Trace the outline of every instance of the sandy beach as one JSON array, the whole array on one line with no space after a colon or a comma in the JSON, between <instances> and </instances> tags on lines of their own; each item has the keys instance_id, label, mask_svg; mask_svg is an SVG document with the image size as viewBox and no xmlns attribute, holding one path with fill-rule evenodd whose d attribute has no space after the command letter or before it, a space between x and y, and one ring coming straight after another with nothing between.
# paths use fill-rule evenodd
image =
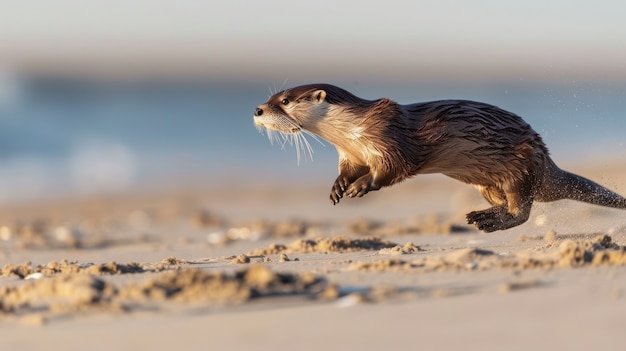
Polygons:
<instances>
[{"instance_id":1,"label":"sandy beach","mask_svg":"<svg viewBox=\"0 0 626 351\"><path fill-rule=\"evenodd\" d=\"M593 347L618 350L626 339L623 330L626 307L626 212L567 201L534 205L529 223L506 231L484 234L463 223L464 212L487 206L473 188L441 176L425 176L356 200L346 199L334 207L327 202L325 178L301 187L264 186L252 183L230 188L198 185L87 198L59 199L4 207L0 212L2 272L0 279L0 336L4 350L133 349L274 349L279 348L312 349L329 348L388 349L586 349ZM626 188L626 168L609 161L570 169L623 193Z\"/></svg>"},{"instance_id":2,"label":"sandy beach","mask_svg":"<svg viewBox=\"0 0 626 351\"><path fill-rule=\"evenodd\" d=\"M264 1L91 1L59 0L53 2L5 1L0 5L0 351L247 350L625 350L626 336L626 212L567 200L533 204L528 222L504 231L484 233L466 223L466 213L490 207L474 187L437 174L422 175L357 199L344 198L334 207L328 196L338 171L336 145L307 133L306 139L273 137L259 123L259 106L278 92L313 83L329 83L358 96L364 107L386 97L414 112L426 106L461 117L456 108L417 104L430 101L463 100L487 103L522 117L542 138L559 167L592 180L626 197L626 48L626 2L523 1L304 2ZM507 134L516 133L502 113L502 123L491 123L481 114L430 134L429 123L398 124L384 133L425 134L430 144L467 131L473 136L439 153L422 152L421 140L394 155L425 170L437 167L421 156L442 158L445 166L467 158L472 147L493 162L470 162L468 169L498 168L499 147L506 138L482 145L483 122ZM344 105L330 94L290 94L270 104L304 115L318 135L337 135L335 142L359 148L385 110ZM332 103L314 107L317 114L349 116L325 123L291 104L321 99ZM345 154L369 159L386 147L378 147ZM529 149L519 146L511 163L529 159ZM399 115L400 108L390 107L389 118ZM308 127L299 121L289 130Z\"/></svg>"}]
</instances>

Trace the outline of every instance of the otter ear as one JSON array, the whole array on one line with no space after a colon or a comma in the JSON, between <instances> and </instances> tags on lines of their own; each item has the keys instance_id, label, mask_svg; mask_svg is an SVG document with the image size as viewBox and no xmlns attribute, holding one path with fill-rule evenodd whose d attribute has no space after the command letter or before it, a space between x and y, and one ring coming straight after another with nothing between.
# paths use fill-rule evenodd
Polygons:
<instances>
[{"instance_id":1,"label":"otter ear","mask_svg":"<svg viewBox=\"0 0 626 351\"><path fill-rule=\"evenodd\" d=\"M312 97L315 102L320 103L324 101L326 97L326 92L323 90L317 90L312 93Z\"/></svg>"}]
</instances>

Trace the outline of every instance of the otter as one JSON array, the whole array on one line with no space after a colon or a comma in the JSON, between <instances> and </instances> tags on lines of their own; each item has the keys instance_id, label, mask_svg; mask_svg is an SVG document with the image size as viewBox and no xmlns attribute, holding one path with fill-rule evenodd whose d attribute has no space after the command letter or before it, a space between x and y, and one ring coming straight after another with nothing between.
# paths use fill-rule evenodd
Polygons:
<instances>
[{"instance_id":1,"label":"otter","mask_svg":"<svg viewBox=\"0 0 626 351\"><path fill-rule=\"evenodd\" d=\"M466 216L467 222L486 232L509 229L528 221L533 201L543 202L570 199L620 209L626 209L626 199L588 179L560 169L550 157L548 150L541 137L520 116L486 103L463 100L444 100L401 105L387 98L372 100L363 99L341 88L328 84L309 84L278 92L256 108L253 119L256 125L272 131L299 136L301 132L313 133L336 146L339 158L339 174L331 189L330 200L335 205L344 197L361 197L368 193L400 182L417 174L440 173L460 181L474 185L493 207L483 210L470 212Z\"/></svg>"}]
</instances>

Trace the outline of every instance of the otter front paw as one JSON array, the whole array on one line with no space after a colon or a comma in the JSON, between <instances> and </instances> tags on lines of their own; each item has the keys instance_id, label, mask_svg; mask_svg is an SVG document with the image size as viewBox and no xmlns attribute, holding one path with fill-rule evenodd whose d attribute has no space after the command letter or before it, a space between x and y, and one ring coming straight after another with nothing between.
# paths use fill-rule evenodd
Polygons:
<instances>
[{"instance_id":1,"label":"otter front paw","mask_svg":"<svg viewBox=\"0 0 626 351\"><path fill-rule=\"evenodd\" d=\"M486 232L490 232L507 229L522 224L516 219L518 219L507 211L506 207L497 206L484 210L471 212L466 215L467 223L469 224L473 224L480 230Z\"/></svg>"},{"instance_id":2,"label":"otter front paw","mask_svg":"<svg viewBox=\"0 0 626 351\"><path fill-rule=\"evenodd\" d=\"M345 192L345 195L351 198L357 197L361 197L368 193L368 192L372 190L376 190L371 185L371 177L361 177L356 181L349 186Z\"/></svg>"},{"instance_id":3,"label":"otter front paw","mask_svg":"<svg viewBox=\"0 0 626 351\"><path fill-rule=\"evenodd\" d=\"M336 180L333 185L332 190L331 188L330 199L332 204L335 205L338 203L343 196L345 191L348 187L350 184L348 178L340 175Z\"/></svg>"}]
</instances>

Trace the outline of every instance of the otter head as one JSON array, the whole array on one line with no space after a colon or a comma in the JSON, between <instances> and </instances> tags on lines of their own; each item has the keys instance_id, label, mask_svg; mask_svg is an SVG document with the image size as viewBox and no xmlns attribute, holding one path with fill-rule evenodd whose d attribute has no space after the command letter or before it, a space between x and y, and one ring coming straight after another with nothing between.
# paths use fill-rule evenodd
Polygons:
<instances>
[{"instance_id":1,"label":"otter head","mask_svg":"<svg viewBox=\"0 0 626 351\"><path fill-rule=\"evenodd\" d=\"M254 123L259 127L264 127L271 142L282 139L283 145L287 142L295 146L299 163L302 148L312 160L312 149L304 134L307 134L319 142L316 136L316 124L325 118L329 108L329 104L325 87L332 87L324 84L306 85L279 92L271 96L266 103L259 105L254 112Z\"/></svg>"},{"instance_id":2,"label":"otter head","mask_svg":"<svg viewBox=\"0 0 626 351\"><path fill-rule=\"evenodd\" d=\"M306 85L283 91L275 94L270 97L267 102L257 107L254 113L254 123L258 126L264 127L267 129L289 134L299 132L313 124L318 120L324 117L328 109L326 98L326 91L315 85Z\"/></svg>"}]
</instances>

